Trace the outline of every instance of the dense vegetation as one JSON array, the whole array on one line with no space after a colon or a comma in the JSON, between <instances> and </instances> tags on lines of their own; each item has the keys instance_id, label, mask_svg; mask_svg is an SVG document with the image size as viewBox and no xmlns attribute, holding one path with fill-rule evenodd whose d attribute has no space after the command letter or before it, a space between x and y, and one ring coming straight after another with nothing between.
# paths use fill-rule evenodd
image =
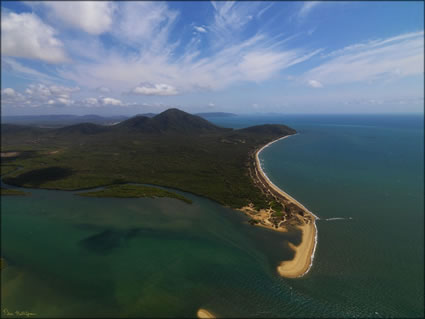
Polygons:
<instances>
[{"instance_id":1,"label":"dense vegetation","mask_svg":"<svg viewBox=\"0 0 425 319\"><path fill-rule=\"evenodd\" d=\"M102 126L94 124L79 124L58 129L46 129L4 124L2 126L2 152L20 152L19 156L2 160L2 164L24 167L4 177L4 182L19 186L71 190L126 183L136 183L158 185L179 189L209 198L227 206L238 208L252 202L258 207L268 207L270 203L260 190L256 188L248 174L249 155L258 147L279 137L296 133L293 129L283 125L262 125L240 130L220 128L202 118L174 109L170 109L152 118L139 116L124 121L114 126Z\"/></svg>"},{"instance_id":2,"label":"dense vegetation","mask_svg":"<svg viewBox=\"0 0 425 319\"><path fill-rule=\"evenodd\" d=\"M101 190L95 191L90 192L78 193L78 195L88 197L108 197L131 198L135 198L148 197L152 198L157 197L166 197L178 199L190 204L193 202L182 195L162 189L153 187L138 185L132 185L126 184L124 185L112 185L105 188Z\"/></svg>"}]
</instances>

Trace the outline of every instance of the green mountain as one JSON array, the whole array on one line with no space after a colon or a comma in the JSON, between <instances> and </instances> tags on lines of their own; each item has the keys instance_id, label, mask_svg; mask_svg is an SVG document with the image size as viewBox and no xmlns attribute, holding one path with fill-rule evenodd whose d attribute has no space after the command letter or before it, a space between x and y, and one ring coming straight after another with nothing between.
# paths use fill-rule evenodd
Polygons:
<instances>
[{"instance_id":1,"label":"green mountain","mask_svg":"<svg viewBox=\"0 0 425 319\"><path fill-rule=\"evenodd\" d=\"M228 131L227 129L221 128L198 116L187 113L177 109L169 109L151 118L146 116L137 116L129 119L118 124L117 127L122 128L127 128L132 130L136 130L140 132L151 133L162 133L185 134L197 134Z\"/></svg>"}]
</instances>

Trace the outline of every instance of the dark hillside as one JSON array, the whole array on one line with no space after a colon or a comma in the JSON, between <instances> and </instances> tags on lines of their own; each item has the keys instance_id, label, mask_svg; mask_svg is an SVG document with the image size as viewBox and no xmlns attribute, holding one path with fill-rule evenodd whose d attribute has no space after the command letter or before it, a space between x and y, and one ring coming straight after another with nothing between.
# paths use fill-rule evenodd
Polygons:
<instances>
[{"instance_id":1,"label":"dark hillside","mask_svg":"<svg viewBox=\"0 0 425 319\"><path fill-rule=\"evenodd\" d=\"M150 133L152 132L156 132L156 130L151 124L151 118L142 115L138 115L127 120L123 121L115 126L116 129L127 130L137 131L142 132L146 132Z\"/></svg>"},{"instance_id":2,"label":"dark hillside","mask_svg":"<svg viewBox=\"0 0 425 319\"><path fill-rule=\"evenodd\" d=\"M223 132L229 130L217 126L198 116L194 115L175 109L169 109L151 118L144 116L137 116L129 119L118 124L116 127L121 129L125 128L141 132L150 133L198 134L205 133Z\"/></svg>"},{"instance_id":3,"label":"dark hillside","mask_svg":"<svg viewBox=\"0 0 425 319\"><path fill-rule=\"evenodd\" d=\"M82 123L73 125L69 126L66 126L62 128L56 129L55 130L56 133L61 135L72 134L96 134L104 132L110 130L110 127L95 124L91 123Z\"/></svg>"},{"instance_id":4,"label":"dark hillside","mask_svg":"<svg viewBox=\"0 0 425 319\"><path fill-rule=\"evenodd\" d=\"M152 121L157 128L162 132L194 133L198 133L215 132L223 131L224 129L217 126L202 118L201 117L184 112L177 109L169 109L152 118Z\"/></svg>"},{"instance_id":5,"label":"dark hillside","mask_svg":"<svg viewBox=\"0 0 425 319\"><path fill-rule=\"evenodd\" d=\"M176 109L170 109L152 118L144 116L137 116L112 126L101 126L91 123L86 123L55 129L43 129L11 125L2 125L2 152L7 151L22 152L31 151L32 157L20 156L2 160L3 166L22 166L21 170L12 173L4 178L4 182L26 187L34 187L60 189L77 189L124 183L138 183L164 186L186 191L212 199L224 205L237 208L253 203L258 207L266 208L270 205L265 195L254 184L248 171L253 151L260 146L278 138L295 133L295 130L283 125L263 125L237 130L221 128L201 118Z\"/></svg>"}]
</instances>

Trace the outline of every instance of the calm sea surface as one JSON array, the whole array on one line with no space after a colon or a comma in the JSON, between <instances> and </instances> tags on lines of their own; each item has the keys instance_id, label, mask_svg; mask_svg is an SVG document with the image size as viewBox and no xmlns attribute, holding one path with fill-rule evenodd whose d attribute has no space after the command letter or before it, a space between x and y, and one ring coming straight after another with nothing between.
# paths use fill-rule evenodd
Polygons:
<instances>
[{"instance_id":1,"label":"calm sea surface","mask_svg":"<svg viewBox=\"0 0 425 319\"><path fill-rule=\"evenodd\" d=\"M283 123L295 128L300 134L272 144L260 154L264 169L273 182L292 195L321 218L317 221L319 240L312 270L302 279L284 279L277 276L275 269L280 260L289 259L293 256L286 243L299 241L299 233L282 234L250 226L242 215L206 199L186 194L194 203L189 205L174 199L127 199L87 198L75 196L72 192L31 190L31 197L1 197L1 253L9 265L1 272L1 307L11 312L24 311L35 313L40 317L169 317L193 317L200 306L225 317L424 317L424 167L424 132L422 116L348 116L274 116L243 116L210 119L217 124L236 128L265 123Z\"/></svg>"}]
</instances>

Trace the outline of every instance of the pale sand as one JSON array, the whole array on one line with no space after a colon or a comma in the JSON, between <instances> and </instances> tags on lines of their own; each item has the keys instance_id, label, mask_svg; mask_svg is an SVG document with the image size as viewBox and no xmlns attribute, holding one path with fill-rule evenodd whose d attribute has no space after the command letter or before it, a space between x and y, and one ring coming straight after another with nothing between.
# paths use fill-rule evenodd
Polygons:
<instances>
[{"instance_id":1,"label":"pale sand","mask_svg":"<svg viewBox=\"0 0 425 319\"><path fill-rule=\"evenodd\" d=\"M17 152L1 152L0 154L1 158L5 158L18 156L21 153Z\"/></svg>"},{"instance_id":2,"label":"pale sand","mask_svg":"<svg viewBox=\"0 0 425 319\"><path fill-rule=\"evenodd\" d=\"M296 246L290 243L289 244L290 247L295 250L295 255L293 260L289 261L283 261L277 268L278 273L282 276L292 278L300 277L306 274L311 269L317 242L317 230L314 219L319 218L310 211L295 199L272 183L262 169L259 158L259 153L265 148L279 140L289 137L289 135L270 142L258 150L255 155L256 163L258 170L262 176L267 182L269 186L289 201L295 204L306 212L311 215L312 222L309 224L303 224L302 226L298 226L302 232L302 240L299 246Z\"/></svg>"},{"instance_id":3,"label":"pale sand","mask_svg":"<svg viewBox=\"0 0 425 319\"><path fill-rule=\"evenodd\" d=\"M296 246L289 242L289 246L295 251L295 255L293 259L289 261L284 261L276 268L279 274L284 277L291 278L295 278L300 277L307 273L311 265L314 252L315 248L316 227L313 220L313 223L308 224L304 224L301 226L296 226L302 230L302 240L300 244Z\"/></svg>"},{"instance_id":4,"label":"pale sand","mask_svg":"<svg viewBox=\"0 0 425 319\"><path fill-rule=\"evenodd\" d=\"M197 313L197 317L201 319L205 319L216 318L216 316L210 312L202 308L200 308Z\"/></svg>"},{"instance_id":5,"label":"pale sand","mask_svg":"<svg viewBox=\"0 0 425 319\"><path fill-rule=\"evenodd\" d=\"M264 149L270 145L282 139L288 138L289 137L293 135L288 135L273 141L267 144L257 151L255 156L256 158L256 166L257 166L260 173L265 179L270 187L283 196L289 201L295 204L304 210L312 215L317 218L317 216L316 216L299 202L287 193L282 190L279 188L273 183L271 181L261 168L259 157L259 153Z\"/></svg>"}]
</instances>

